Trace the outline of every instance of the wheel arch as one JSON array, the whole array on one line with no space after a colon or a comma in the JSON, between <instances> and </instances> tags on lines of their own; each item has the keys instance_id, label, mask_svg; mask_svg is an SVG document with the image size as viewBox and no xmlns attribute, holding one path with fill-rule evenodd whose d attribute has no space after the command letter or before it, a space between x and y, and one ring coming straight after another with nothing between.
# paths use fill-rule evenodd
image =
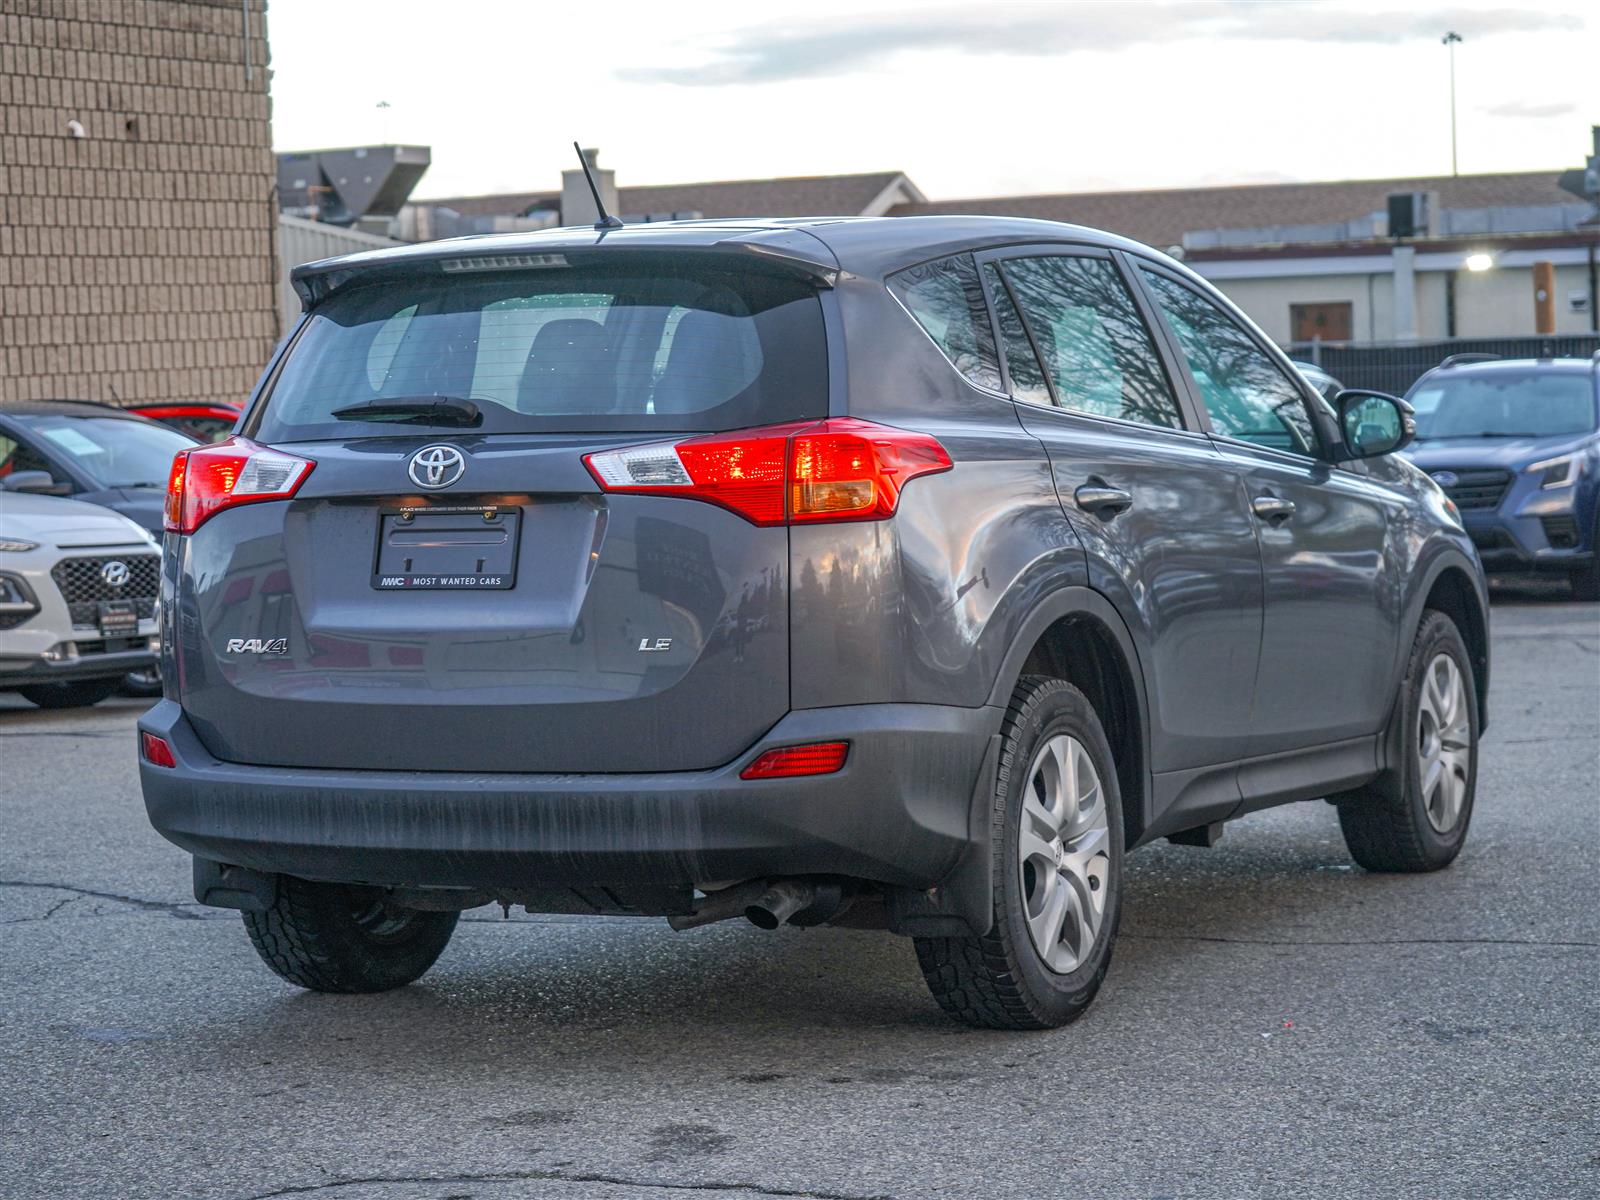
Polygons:
<instances>
[{"instance_id":1,"label":"wheel arch","mask_svg":"<svg viewBox=\"0 0 1600 1200\"><path fill-rule=\"evenodd\" d=\"M1066 680L1085 693L1101 722L1114 755L1123 811L1125 845L1134 845L1152 821L1147 693L1140 656L1124 621L1108 599L1092 588L1073 586L1054 591L1042 599L1022 624L996 678L989 704L1004 708L1023 674L1042 674Z\"/></svg>"},{"instance_id":2,"label":"wheel arch","mask_svg":"<svg viewBox=\"0 0 1600 1200\"><path fill-rule=\"evenodd\" d=\"M1420 586L1407 623L1407 636L1402 646L1408 651L1428 610L1441 612L1454 622L1466 644L1473 665L1474 687L1478 703L1480 732L1488 726L1487 702L1490 673L1487 597L1480 582L1481 574L1459 553L1449 552L1442 555L1431 565Z\"/></svg>"}]
</instances>

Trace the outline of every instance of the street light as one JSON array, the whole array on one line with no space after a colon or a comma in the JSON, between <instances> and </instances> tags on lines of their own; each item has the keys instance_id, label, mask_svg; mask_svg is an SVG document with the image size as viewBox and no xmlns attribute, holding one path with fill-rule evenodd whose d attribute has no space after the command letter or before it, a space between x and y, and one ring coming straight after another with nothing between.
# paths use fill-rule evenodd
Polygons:
<instances>
[{"instance_id":1,"label":"street light","mask_svg":"<svg viewBox=\"0 0 1600 1200\"><path fill-rule=\"evenodd\" d=\"M1457 144L1456 91L1455 72L1455 45L1462 42L1463 38L1457 32L1449 31L1440 41L1448 47L1449 55L1451 137L1452 176L1458 175Z\"/></svg>"}]
</instances>

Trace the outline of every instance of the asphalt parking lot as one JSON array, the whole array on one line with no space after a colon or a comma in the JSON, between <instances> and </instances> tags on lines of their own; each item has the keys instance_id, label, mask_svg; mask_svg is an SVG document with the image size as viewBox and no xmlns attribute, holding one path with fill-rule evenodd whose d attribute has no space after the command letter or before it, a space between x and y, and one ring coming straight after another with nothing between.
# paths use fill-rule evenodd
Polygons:
<instances>
[{"instance_id":1,"label":"asphalt parking lot","mask_svg":"<svg viewBox=\"0 0 1600 1200\"><path fill-rule=\"evenodd\" d=\"M1084 1021L1051 1034L976 1033L948 1022L924 990L909 943L880 933L787 930L773 935L730 923L676 935L659 922L470 914L440 964L417 986L373 998L299 993L260 967L236 916L191 903L188 860L145 825L132 754L136 701L50 714L0 696L0 1195L10 1200L325 1197L329 1200L708 1197L1572 1197L1600 1195L1600 851L1600 606L1569 603L1557 588L1497 588L1493 622L1495 670L1473 830L1460 862L1434 877L1377 877L1350 865L1329 806L1307 803L1244 820L1213 850L1159 845L1132 856L1122 939L1106 987Z\"/></svg>"}]
</instances>

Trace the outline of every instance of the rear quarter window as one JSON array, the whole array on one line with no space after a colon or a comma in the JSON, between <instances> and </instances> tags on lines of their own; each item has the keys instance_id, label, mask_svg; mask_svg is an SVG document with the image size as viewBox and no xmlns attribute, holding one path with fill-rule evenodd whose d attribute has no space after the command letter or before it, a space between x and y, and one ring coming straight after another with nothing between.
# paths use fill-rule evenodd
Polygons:
<instances>
[{"instance_id":1,"label":"rear quarter window","mask_svg":"<svg viewBox=\"0 0 1600 1200\"><path fill-rule=\"evenodd\" d=\"M891 291L955 367L974 384L996 392L1002 390L993 330L972 256L963 254L923 263L893 274L887 281Z\"/></svg>"},{"instance_id":2,"label":"rear quarter window","mask_svg":"<svg viewBox=\"0 0 1600 1200\"><path fill-rule=\"evenodd\" d=\"M718 431L827 415L826 350L820 301L810 283L754 270L571 268L460 275L428 274L349 285L313 310L290 350L250 431L266 441L335 439L397 432L394 423L337 418L338 410L375 402L444 396L472 400L483 416L476 432L605 431L669 432Z\"/></svg>"}]
</instances>

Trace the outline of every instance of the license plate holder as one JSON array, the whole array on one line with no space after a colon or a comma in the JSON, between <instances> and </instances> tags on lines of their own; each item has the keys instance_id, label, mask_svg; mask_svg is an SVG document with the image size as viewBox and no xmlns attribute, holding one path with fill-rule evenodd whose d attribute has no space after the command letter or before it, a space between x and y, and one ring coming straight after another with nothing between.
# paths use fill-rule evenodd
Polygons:
<instances>
[{"instance_id":1,"label":"license plate holder","mask_svg":"<svg viewBox=\"0 0 1600 1200\"><path fill-rule=\"evenodd\" d=\"M515 585L521 514L520 508L499 506L431 506L380 512L377 550L371 585L378 590L507 590Z\"/></svg>"},{"instance_id":2,"label":"license plate holder","mask_svg":"<svg viewBox=\"0 0 1600 1200\"><path fill-rule=\"evenodd\" d=\"M135 602L131 600L113 600L99 602L98 623L101 634L106 637L126 636L137 632L138 624L138 614Z\"/></svg>"}]
</instances>

